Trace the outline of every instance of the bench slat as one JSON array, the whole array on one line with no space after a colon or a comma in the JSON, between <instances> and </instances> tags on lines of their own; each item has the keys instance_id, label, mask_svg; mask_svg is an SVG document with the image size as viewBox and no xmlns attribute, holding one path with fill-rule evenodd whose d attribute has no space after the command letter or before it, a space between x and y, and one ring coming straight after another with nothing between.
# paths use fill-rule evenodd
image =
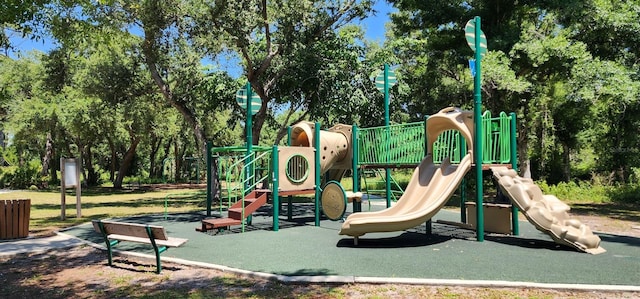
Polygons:
<instances>
[{"instance_id":1,"label":"bench slat","mask_svg":"<svg viewBox=\"0 0 640 299\"><path fill-rule=\"evenodd\" d=\"M107 221L101 221L105 230L106 234L110 235L112 234L123 235L148 239L148 235L146 229L147 225L131 223L123 223ZM168 238L164 227L160 226L149 225L152 231L155 240L167 240ZM93 221L94 228L97 232L101 232L99 225L97 221Z\"/></svg>"},{"instance_id":2,"label":"bench slat","mask_svg":"<svg viewBox=\"0 0 640 299\"><path fill-rule=\"evenodd\" d=\"M147 244L151 244L151 243L148 237L136 237L125 235L113 234L106 236L110 239L113 239L123 241L127 241ZM174 247L178 247L182 245L188 241L188 239L170 237L166 240L156 240L156 244L159 246Z\"/></svg>"}]
</instances>

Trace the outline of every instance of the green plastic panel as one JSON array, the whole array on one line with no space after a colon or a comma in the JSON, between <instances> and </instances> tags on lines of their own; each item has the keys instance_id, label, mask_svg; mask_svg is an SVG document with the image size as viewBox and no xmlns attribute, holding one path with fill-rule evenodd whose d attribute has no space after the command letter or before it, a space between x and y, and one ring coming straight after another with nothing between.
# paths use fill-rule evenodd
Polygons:
<instances>
[{"instance_id":1,"label":"green plastic panel","mask_svg":"<svg viewBox=\"0 0 640 299\"><path fill-rule=\"evenodd\" d=\"M358 133L359 159L357 164L361 166L392 165L418 165L424 156L425 148L425 122L417 122L404 124L366 128L359 128ZM506 164L511 163L511 149L510 138L512 129L510 123L512 117L502 111L498 117L492 117L491 112L486 111L483 116L482 124L484 129L483 144L483 164ZM465 141L456 130L448 130L439 135L433 146L434 163L439 163L447 157L451 157L451 163L459 163L467 151L467 146Z\"/></svg>"},{"instance_id":2,"label":"green plastic panel","mask_svg":"<svg viewBox=\"0 0 640 299\"><path fill-rule=\"evenodd\" d=\"M425 136L425 131L424 122L418 122L404 124L358 129L359 165L395 165L418 164L424 156Z\"/></svg>"}]
</instances>

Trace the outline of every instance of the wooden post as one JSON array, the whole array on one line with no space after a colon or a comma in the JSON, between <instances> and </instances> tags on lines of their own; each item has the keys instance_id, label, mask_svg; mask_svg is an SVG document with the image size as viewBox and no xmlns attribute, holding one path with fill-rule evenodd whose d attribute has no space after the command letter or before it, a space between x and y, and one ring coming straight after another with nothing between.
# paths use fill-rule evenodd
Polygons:
<instances>
[{"instance_id":1,"label":"wooden post","mask_svg":"<svg viewBox=\"0 0 640 299\"><path fill-rule=\"evenodd\" d=\"M65 158L60 157L60 162L61 182L60 188L61 190L61 220L66 220L66 197L65 170Z\"/></svg>"}]
</instances>

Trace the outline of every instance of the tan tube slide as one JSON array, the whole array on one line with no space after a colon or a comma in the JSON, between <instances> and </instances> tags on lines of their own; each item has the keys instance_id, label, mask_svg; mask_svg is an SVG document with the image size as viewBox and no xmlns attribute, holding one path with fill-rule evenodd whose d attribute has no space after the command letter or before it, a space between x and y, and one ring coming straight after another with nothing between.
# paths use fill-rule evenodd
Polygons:
<instances>
[{"instance_id":1,"label":"tan tube slide","mask_svg":"<svg viewBox=\"0 0 640 299\"><path fill-rule=\"evenodd\" d=\"M578 220L570 217L568 213L570 207L552 195L544 195L538 186L534 184L532 180L520 177L514 170L503 167L492 167L493 174L504 194L508 196L511 200L523 213L528 220L539 230L549 235L556 243L563 244L588 253L595 254L606 252L606 250L599 246L601 240L598 236L593 234L589 228Z\"/></svg>"},{"instance_id":2,"label":"tan tube slide","mask_svg":"<svg viewBox=\"0 0 640 299\"><path fill-rule=\"evenodd\" d=\"M326 131L320 131L320 163L321 169L320 173L323 174L329 170L351 169L351 126L339 124ZM314 131L315 123L303 121L292 126L291 135L291 146L314 147ZM334 180L340 180L344 171L337 172L331 179Z\"/></svg>"}]
</instances>

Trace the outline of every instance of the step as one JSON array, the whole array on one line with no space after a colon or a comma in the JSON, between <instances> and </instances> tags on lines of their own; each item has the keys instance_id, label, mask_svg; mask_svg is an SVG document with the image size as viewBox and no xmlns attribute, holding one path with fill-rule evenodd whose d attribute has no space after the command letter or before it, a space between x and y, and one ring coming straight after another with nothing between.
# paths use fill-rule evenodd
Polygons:
<instances>
[{"instance_id":1,"label":"step","mask_svg":"<svg viewBox=\"0 0 640 299\"><path fill-rule=\"evenodd\" d=\"M242 219L242 208L232 208L228 210L228 216L231 220L232 219L239 221ZM245 216L249 216L247 213Z\"/></svg>"},{"instance_id":2,"label":"step","mask_svg":"<svg viewBox=\"0 0 640 299\"><path fill-rule=\"evenodd\" d=\"M250 194L244 199L245 207L249 205L254 202L258 201L259 200L259 196L257 199L253 194ZM242 206L242 200L239 200L231 206L230 209L243 207Z\"/></svg>"},{"instance_id":3,"label":"step","mask_svg":"<svg viewBox=\"0 0 640 299\"><path fill-rule=\"evenodd\" d=\"M229 218L215 218L213 219L206 219L202 220L202 228L196 230L205 232L210 229L213 229L223 227L227 227L235 225L239 225L242 223L241 221Z\"/></svg>"}]
</instances>

